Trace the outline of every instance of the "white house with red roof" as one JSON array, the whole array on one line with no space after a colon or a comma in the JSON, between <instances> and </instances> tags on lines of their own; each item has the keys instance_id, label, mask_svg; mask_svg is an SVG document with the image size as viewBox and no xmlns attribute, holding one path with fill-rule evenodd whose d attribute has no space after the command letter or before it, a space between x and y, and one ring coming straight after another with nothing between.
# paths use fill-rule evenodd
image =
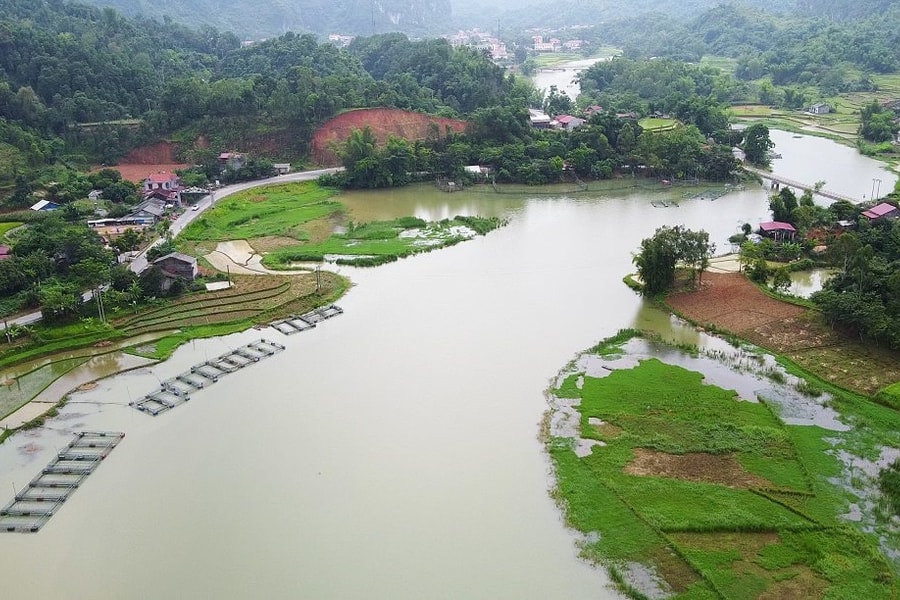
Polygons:
<instances>
[{"instance_id":1,"label":"white house with red roof","mask_svg":"<svg viewBox=\"0 0 900 600\"><path fill-rule=\"evenodd\" d=\"M160 172L149 175L143 182L143 195L145 199L156 198L166 203L177 204L181 204L181 192L183 188L177 175L167 172Z\"/></svg>"},{"instance_id":2,"label":"white house with red roof","mask_svg":"<svg viewBox=\"0 0 900 600\"><path fill-rule=\"evenodd\" d=\"M585 119L565 114L554 117L556 118L550 123L551 127L558 129L573 130L585 123Z\"/></svg>"},{"instance_id":3,"label":"white house with red roof","mask_svg":"<svg viewBox=\"0 0 900 600\"><path fill-rule=\"evenodd\" d=\"M893 219L900 218L900 210L899 208L888 203L881 203L860 213L871 221L882 219Z\"/></svg>"}]
</instances>

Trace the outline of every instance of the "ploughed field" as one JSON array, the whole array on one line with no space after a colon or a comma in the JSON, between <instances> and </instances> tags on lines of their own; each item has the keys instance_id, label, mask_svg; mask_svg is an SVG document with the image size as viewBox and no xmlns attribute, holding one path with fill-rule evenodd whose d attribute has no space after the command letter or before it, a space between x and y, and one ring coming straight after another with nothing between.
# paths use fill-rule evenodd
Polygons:
<instances>
[{"instance_id":1,"label":"ploughed field","mask_svg":"<svg viewBox=\"0 0 900 600\"><path fill-rule=\"evenodd\" d=\"M701 289L671 294L666 301L675 311L701 326L731 333L788 358L806 370L831 383L871 397L900 380L900 357L897 353L863 344L842 332L833 330L812 311L767 296L741 274L704 273Z\"/></svg>"}]
</instances>

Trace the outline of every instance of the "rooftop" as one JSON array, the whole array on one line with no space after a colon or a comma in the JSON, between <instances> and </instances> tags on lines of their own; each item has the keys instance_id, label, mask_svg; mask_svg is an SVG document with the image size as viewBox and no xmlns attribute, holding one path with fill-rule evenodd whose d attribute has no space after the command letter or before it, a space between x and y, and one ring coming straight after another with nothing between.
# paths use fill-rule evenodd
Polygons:
<instances>
[{"instance_id":1,"label":"rooftop","mask_svg":"<svg viewBox=\"0 0 900 600\"><path fill-rule=\"evenodd\" d=\"M797 230L789 223L775 221L770 222L765 222L760 224L760 229L765 232L776 231L790 231L794 232Z\"/></svg>"}]
</instances>

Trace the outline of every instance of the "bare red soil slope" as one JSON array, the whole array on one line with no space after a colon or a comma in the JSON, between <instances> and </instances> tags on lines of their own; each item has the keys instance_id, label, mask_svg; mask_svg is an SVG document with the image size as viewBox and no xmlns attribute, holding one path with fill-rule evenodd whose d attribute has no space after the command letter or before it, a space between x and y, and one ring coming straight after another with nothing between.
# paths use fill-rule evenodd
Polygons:
<instances>
[{"instance_id":1,"label":"bare red soil slope","mask_svg":"<svg viewBox=\"0 0 900 600\"><path fill-rule=\"evenodd\" d=\"M432 124L437 127L437 135L444 136L448 128L455 132L463 132L468 124L464 121L433 116L425 114L396 109L374 108L348 111L326 122L314 134L311 147L312 160L318 164L326 166L335 166L340 164L340 160L335 151L336 146L347 139L353 130L369 126L380 144L384 144L390 135L413 141L426 139L433 130Z\"/></svg>"},{"instance_id":2,"label":"bare red soil slope","mask_svg":"<svg viewBox=\"0 0 900 600\"><path fill-rule=\"evenodd\" d=\"M173 172L177 169L186 169L189 165L177 162L175 156L175 145L163 141L155 144L134 149L115 166L111 167L119 171L122 175L123 179L134 182L141 182L151 174L159 172Z\"/></svg>"}]
</instances>

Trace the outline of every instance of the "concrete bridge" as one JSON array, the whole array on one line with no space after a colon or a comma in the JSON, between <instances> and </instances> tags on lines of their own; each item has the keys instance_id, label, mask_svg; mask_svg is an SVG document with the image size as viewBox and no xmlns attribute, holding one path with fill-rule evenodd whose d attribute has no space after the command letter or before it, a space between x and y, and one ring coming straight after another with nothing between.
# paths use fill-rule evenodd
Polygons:
<instances>
[{"instance_id":1,"label":"concrete bridge","mask_svg":"<svg viewBox=\"0 0 900 600\"><path fill-rule=\"evenodd\" d=\"M857 204L861 202L860 199L823 189L817 191L813 185L792 180L779 175L775 175L770 172L754 167L745 164L743 168L747 171L758 175L762 178L777 184L808 191L814 194L837 201L842 200Z\"/></svg>"}]
</instances>

